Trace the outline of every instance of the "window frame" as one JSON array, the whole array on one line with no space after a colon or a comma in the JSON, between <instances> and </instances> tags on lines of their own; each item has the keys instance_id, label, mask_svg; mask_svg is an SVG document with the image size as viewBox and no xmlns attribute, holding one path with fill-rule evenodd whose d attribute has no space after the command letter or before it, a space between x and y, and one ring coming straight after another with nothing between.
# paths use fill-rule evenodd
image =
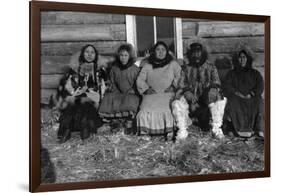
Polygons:
<instances>
[{"instance_id":1,"label":"window frame","mask_svg":"<svg viewBox=\"0 0 281 193\"><path fill-rule=\"evenodd\" d=\"M136 48L137 48L137 42L136 22L136 16L134 15L130 15L126 14L125 16L126 26L126 38L127 42L131 44ZM175 34L174 38L176 51L176 58L179 59L183 59L183 50L182 31L182 20L181 18L175 17L174 20L174 26ZM154 26L154 43L156 43L157 39L156 17L157 16L153 16Z\"/></svg>"}]
</instances>

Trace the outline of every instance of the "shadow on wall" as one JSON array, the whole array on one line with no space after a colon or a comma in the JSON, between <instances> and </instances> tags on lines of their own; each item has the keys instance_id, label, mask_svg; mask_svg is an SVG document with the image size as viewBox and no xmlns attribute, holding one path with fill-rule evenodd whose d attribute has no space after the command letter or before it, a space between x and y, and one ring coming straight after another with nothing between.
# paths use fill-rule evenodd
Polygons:
<instances>
[{"instance_id":1,"label":"shadow on wall","mask_svg":"<svg viewBox=\"0 0 281 193\"><path fill-rule=\"evenodd\" d=\"M45 183L43 184L50 183L54 183L56 180L56 176L54 164L51 162L48 150L45 148L41 146L41 183Z\"/></svg>"},{"instance_id":2,"label":"shadow on wall","mask_svg":"<svg viewBox=\"0 0 281 193\"><path fill-rule=\"evenodd\" d=\"M224 56L220 56L215 59L214 63L218 71L219 76L222 83L223 85L226 76L227 74L232 68L231 58L229 57Z\"/></svg>"}]
</instances>

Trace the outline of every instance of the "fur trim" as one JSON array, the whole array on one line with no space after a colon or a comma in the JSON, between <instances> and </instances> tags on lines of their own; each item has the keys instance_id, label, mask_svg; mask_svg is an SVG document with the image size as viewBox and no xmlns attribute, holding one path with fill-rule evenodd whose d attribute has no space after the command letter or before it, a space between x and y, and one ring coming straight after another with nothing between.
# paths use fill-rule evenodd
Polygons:
<instances>
[{"instance_id":1,"label":"fur trim","mask_svg":"<svg viewBox=\"0 0 281 193\"><path fill-rule=\"evenodd\" d=\"M213 103L209 104L209 108L211 113L212 121L211 120L212 131L215 137L219 138L223 138L224 136L222 131L221 128L223 121L224 110L226 105L227 99L225 96L223 100L220 100Z\"/></svg>"},{"instance_id":2,"label":"fur trim","mask_svg":"<svg viewBox=\"0 0 281 193\"><path fill-rule=\"evenodd\" d=\"M255 55L253 50L245 43L241 43L241 42L237 44L236 47L235 51L237 55L240 51L244 50L248 55L254 59L254 55Z\"/></svg>"},{"instance_id":3,"label":"fur trim","mask_svg":"<svg viewBox=\"0 0 281 193\"><path fill-rule=\"evenodd\" d=\"M97 67L98 69L103 68L108 69L110 67L110 63L111 64L115 61L115 57L111 56L112 57L108 56L110 57L105 57L101 55L100 54L97 62ZM78 62L80 54L80 51L79 51L75 53L70 57L69 66L68 64L69 68L70 68L76 72L78 72L79 62Z\"/></svg>"},{"instance_id":4,"label":"fur trim","mask_svg":"<svg viewBox=\"0 0 281 193\"><path fill-rule=\"evenodd\" d=\"M239 43L238 43L236 47L234 54L233 52L232 60L233 66L234 68L238 68L240 67L239 62L239 54L242 50L243 51L248 55L248 60L246 66L246 68L252 68L253 66L254 61L255 59L255 55L253 51L249 46L244 43L245 44Z\"/></svg>"},{"instance_id":5,"label":"fur trim","mask_svg":"<svg viewBox=\"0 0 281 193\"><path fill-rule=\"evenodd\" d=\"M184 97L183 96L178 100L173 101L172 106L172 112L176 122L176 126L178 127L177 140L181 140L185 139L188 135L188 130L187 132L188 127L192 124L192 120L189 117L189 106Z\"/></svg>"}]
</instances>

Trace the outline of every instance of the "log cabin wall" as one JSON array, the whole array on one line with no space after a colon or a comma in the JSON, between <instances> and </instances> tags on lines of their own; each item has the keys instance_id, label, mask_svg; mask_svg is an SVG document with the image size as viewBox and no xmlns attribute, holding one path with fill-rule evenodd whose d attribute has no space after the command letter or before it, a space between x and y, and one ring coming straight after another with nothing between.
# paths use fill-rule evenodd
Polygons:
<instances>
[{"instance_id":1,"label":"log cabin wall","mask_svg":"<svg viewBox=\"0 0 281 193\"><path fill-rule=\"evenodd\" d=\"M56 12L49 11L41 13L41 103L48 104L51 95L55 94L59 81L62 76L65 72L71 61L73 55L77 54L84 45L90 43L94 45L101 55L101 59L106 59L112 56L120 44L126 42L126 26L125 15L111 14L106 14L74 12L64 12L60 11ZM186 54L187 47L193 42L198 40L209 48L209 59L211 62L231 60L231 56L236 49L238 43L249 45L254 52L254 62L253 66L264 76L264 24L257 23L237 22L216 21L192 19L185 19L182 22L183 53Z\"/></svg>"},{"instance_id":2,"label":"log cabin wall","mask_svg":"<svg viewBox=\"0 0 281 193\"><path fill-rule=\"evenodd\" d=\"M48 104L51 95L55 93L58 86L59 81L69 65L73 55L77 54L83 46L89 43L94 45L100 53L102 59L106 59L112 56L120 44L126 42L126 34L125 15L113 14L106 14L78 12L64 12L60 11L56 12L49 11L45 12L41 12L41 103Z\"/></svg>"},{"instance_id":3,"label":"log cabin wall","mask_svg":"<svg viewBox=\"0 0 281 193\"><path fill-rule=\"evenodd\" d=\"M219 68L220 62L231 61L231 58L237 49L238 45L246 44L253 50L254 56L253 67L259 71L264 78L264 23L235 22L225 21L220 21L196 19L182 19L182 25L183 47L183 53L186 54L186 51L190 44L196 41L199 41L205 45L206 45L209 51L209 60L213 63ZM219 69L220 72L224 70Z\"/></svg>"}]
</instances>

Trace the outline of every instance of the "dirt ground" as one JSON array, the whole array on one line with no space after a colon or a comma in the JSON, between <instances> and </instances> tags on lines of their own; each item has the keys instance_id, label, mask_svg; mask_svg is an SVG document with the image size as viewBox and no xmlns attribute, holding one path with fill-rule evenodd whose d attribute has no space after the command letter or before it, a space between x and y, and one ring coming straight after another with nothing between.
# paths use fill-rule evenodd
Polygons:
<instances>
[{"instance_id":1,"label":"dirt ground","mask_svg":"<svg viewBox=\"0 0 281 193\"><path fill-rule=\"evenodd\" d=\"M246 139L228 136L223 140L214 139L209 132L201 132L198 127L192 126L189 131L189 135L185 142L178 143L174 143L170 140L166 141L160 136L156 137L129 135L125 135L122 128L113 133L110 131L110 127L106 124L99 128L97 134L93 135L88 139L83 142L80 138L78 133L72 133L71 139L63 144L58 144L56 135L58 128L57 115L52 111L48 109L42 109L41 114L41 177L42 183L57 183L107 180L144 178L201 174L242 172L251 171L260 171L264 170L264 143L260 138L254 137Z\"/></svg>"}]
</instances>

